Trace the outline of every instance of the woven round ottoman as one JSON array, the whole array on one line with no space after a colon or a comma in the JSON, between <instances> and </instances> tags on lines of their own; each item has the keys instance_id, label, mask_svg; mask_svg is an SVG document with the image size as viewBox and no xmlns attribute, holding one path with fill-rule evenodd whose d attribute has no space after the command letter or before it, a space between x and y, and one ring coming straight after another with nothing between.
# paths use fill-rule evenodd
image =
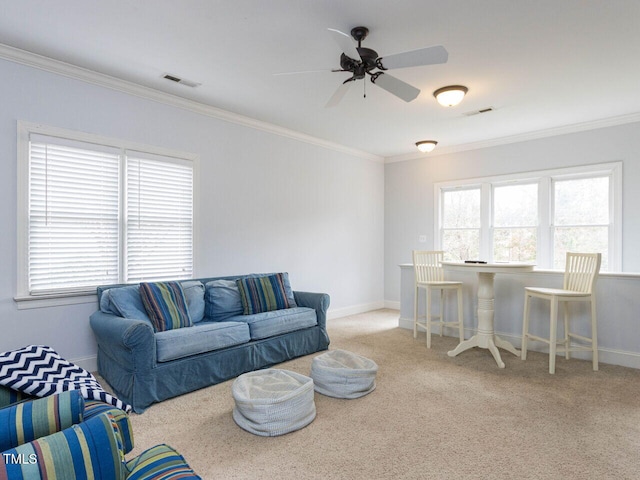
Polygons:
<instances>
[{"instance_id":1,"label":"woven round ottoman","mask_svg":"<svg viewBox=\"0 0 640 480\"><path fill-rule=\"evenodd\" d=\"M337 398L344 398L351 399L363 396L374 390L376 386L375 378L379 366L373 361L359 355L343 350L333 350L315 357L312 362L311 375L315 385L315 390L321 394Z\"/></svg>"},{"instance_id":2,"label":"woven round ottoman","mask_svg":"<svg viewBox=\"0 0 640 480\"><path fill-rule=\"evenodd\" d=\"M243 429L257 435L264 436L276 436L285 434L305 427L315 419L316 411L314 400L314 384L311 378L291 371L278 369L266 369L247 373L239 376L232 385L232 394L235 401L233 412L234 421Z\"/></svg>"}]
</instances>

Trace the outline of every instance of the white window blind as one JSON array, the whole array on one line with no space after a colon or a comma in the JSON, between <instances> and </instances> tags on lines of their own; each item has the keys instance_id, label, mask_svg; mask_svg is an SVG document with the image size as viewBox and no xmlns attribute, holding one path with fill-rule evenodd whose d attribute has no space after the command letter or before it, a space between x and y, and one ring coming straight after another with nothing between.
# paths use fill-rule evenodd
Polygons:
<instances>
[{"instance_id":1,"label":"white window blind","mask_svg":"<svg viewBox=\"0 0 640 480\"><path fill-rule=\"evenodd\" d=\"M184 279L192 277L193 253L193 168L189 162L130 151L127 155L126 234L126 282L136 282L153 280Z\"/></svg>"},{"instance_id":2,"label":"white window blind","mask_svg":"<svg viewBox=\"0 0 640 480\"><path fill-rule=\"evenodd\" d=\"M28 242L29 293L33 295L48 293L52 291L67 291L86 290L87 286L118 282L118 255L119 153L115 149L91 147L80 148L60 139L34 136L30 144Z\"/></svg>"},{"instance_id":3,"label":"white window blind","mask_svg":"<svg viewBox=\"0 0 640 480\"><path fill-rule=\"evenodd\" d=\"M94 293L96 286L120 283L192 278L194 257L194 160L187 154L181 158L151 147L149 152L116 140L33 125L19 126L19 177L24 193L19 195L19 224L18 301Z\"/></svg>"}]
</instances>

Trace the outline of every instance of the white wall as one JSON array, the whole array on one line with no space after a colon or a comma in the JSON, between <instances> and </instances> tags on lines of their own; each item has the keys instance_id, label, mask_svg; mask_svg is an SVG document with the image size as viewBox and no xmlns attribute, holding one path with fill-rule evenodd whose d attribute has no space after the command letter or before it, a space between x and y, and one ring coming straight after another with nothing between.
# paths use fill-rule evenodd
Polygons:
<instances>
[{"instance_id":1,"label":"white wall","mask_svg":"<svg viewBox=\"0 0 640 480\"><path fill-rule=\"evenodd\" d=\"M401 280L401 264L410 264L412 249L432 249L434 245L434 184L439 182L615 161L623 161L623 265L624 275L604 274L598 284L600 345L605 352L604 361L640 367L640 324L638 320L640 313L640 255L637 250L640 243L640 170L640 122L623 125L438 156L426 156L420 159L386 164L385 169L385 302L401 309L400 325L408 326L413 315L413 299L411 275ZM500 309L496 308L496 330L516 340L521 333L523 285L561 284L561 274L535 273L507 279L496 278L496 302L502 302ZM477 281L473 275L463 280L469 283L465 303L465 324L467 328L475 328L475 294ZM499 292L501 283L509 286L508 296ZM418 242L419 235L426 235L427 243ZM532 315L544 316L545 311L539 310Z\"/></svg>"},{"instance_id":2,"label":"white wall","mask_svg":"<svg viewBox=\"0 0 640 480\"><path fill-rule=\"evenodd\" d=\"M366 158L241 125L166 104L9 61L0 60L0 76L3 80L0 96L0 262L0 352L30 344L47 344L66 358L91 365L96 352L96 345L87 319L96 308L96 303L18 310L13 298L16 294L16 251L17 194L16 121L23 120L197 154L200 158L198 217L196 277L288 270L294 289L330 293L333 316L380 306L383 300L384 165Z\"/></svg>"}]
</instances>

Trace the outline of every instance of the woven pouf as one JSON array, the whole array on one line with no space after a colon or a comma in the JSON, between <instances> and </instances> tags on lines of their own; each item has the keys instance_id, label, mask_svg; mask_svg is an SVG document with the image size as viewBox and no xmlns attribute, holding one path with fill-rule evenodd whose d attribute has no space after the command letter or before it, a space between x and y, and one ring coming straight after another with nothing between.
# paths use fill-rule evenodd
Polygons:
<instances>
[{"instance_id":1,"label":"woven pouf","mask_svg":"<svg viewBox=\"0 0 640 480\"><path fill-rule=\"evenodd\" d=\"M316 411L314 400L314 384L311 378L291 371L278 369L264 369L240 375L232 384L232 394L235 401L233 412L234 421L243 429L260 436L276 436L285 434L305 427L315 419Z\"/></svg>"},{"instance_id":2,"label":"woven pouf","mask_svg":"<svg viewBox=\"0 0 640 480\"><path fill-rule=\"evenodd\" d=\"M366 395L375 389L376 385L375 379L378 367L374 361L345 350L332 350L316 357L312 360L311 375L317 392L331 397L352 399Z\"/></svg>"}]
</instances>

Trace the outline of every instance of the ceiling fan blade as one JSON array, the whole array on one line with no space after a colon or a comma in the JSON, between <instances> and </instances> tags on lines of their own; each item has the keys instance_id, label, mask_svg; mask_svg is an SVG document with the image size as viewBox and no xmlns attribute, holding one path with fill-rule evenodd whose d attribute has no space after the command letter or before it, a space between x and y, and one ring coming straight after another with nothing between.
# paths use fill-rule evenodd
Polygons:
<instances>
[{"instance_id":1,"label":"ceiling fan blade","mask_svg":"<svg viewBox=\"0 0 640 480\"><path fill-rule=\"evenodd\" d=\"M354 60L361 61L361 58L356 46L350 36L340 31L333 29L329 28L328 30L344 54L348 57Z\"/></svg>"},{"instance_id":2,"label":"ceiling fan blade","mask_svg":"<svg viewBox=\"0 0 640 480\"><path fill-rule=\"evenodd\" d=\"M403 52L379 58L378 61L384 69L390 69L446 63L448 59L448 52L443 46L439 45L419 49L411 51Z\"/></svg>"},{"instance_id":3,"label":"ceiling fan blade","mask_svg":"<svg viewBox=\"0 0 640 480\"><path fill-rule=\"evenodd\" d=\"M372 82L383 89L407 102L414 100L419 95L420 90L390 75L380 72L374 76L372 76Z\"/></svg>"},{"instance_id":4,"label":"ceiling fan blade","mask_svg":"<svg viewBox=\"0 0 640 480\"><path fill-rule=\"evenodd\" d=\"M353 82L349 80L340 85L336 90L325 106L325 108L330 108L338 105L349 89Z\"/></svg>"},{"instance_id":5,"label":"ceiling fan blade","mask_svg":"<svg viewBox=\"0 0 640 480\"><path fill-rule=\"evenodd\" d=\"M324 69L322 70L311 70L303 71L281 72L271 74L274 76L279 76L294 75L299 74L316 73L331 72L335 70L329 69Z\"/></svg>"}]
</instances>

